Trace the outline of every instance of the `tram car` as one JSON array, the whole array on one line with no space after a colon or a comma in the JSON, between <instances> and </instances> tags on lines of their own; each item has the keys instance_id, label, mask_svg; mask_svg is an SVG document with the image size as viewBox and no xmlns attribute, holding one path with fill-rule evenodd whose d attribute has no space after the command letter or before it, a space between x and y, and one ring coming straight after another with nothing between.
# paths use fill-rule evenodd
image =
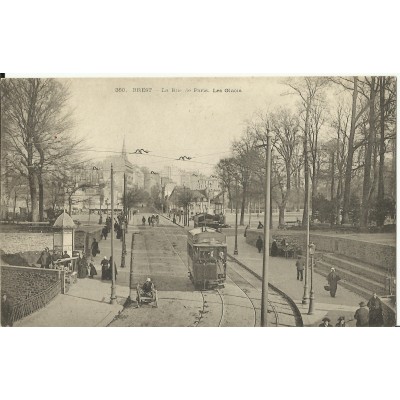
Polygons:
<instances>
[{"instance_id":1,"label":"tram car","mask_svg":"<svg viewBox=\"0 0 400 400\"><path fill-rule=\"evenodd\" d=\"M221 227L222 223L221 224L221 219L219 215L215 215L204 213L199 213L201 214L197 214L193 217L194 221L194 228L205 226L210 228L217 229Z\"/></svg>"},{"instance_id":2,"label":"tram car","mask_svg":"<svg viewBox=\"0 0 400 400\"><path fill-rule=\"evenodd\" d=\"M227 251L226 236L215 229L207 227L198 227L189 231L187 237L187 247L188 259L189 277L193 283L196 289L209 289L217 287L223 287L226 277L226 261Z\"/></svg>"}]
</instances>

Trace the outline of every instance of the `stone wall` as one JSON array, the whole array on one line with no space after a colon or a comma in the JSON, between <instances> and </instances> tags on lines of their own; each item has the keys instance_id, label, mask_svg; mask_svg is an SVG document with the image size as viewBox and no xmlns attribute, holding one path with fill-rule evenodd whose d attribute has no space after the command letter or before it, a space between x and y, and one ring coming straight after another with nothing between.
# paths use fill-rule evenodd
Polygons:
<instances>
[{"instance_id":1,"label":"stone wall","mask_svg":"<svg viewBox=\"0 0 400 400\"><path fill-rule=\"evenodd\" d=\"M13 254L22 252L35 251L42 251L46 247L53 248L53 237L52 233L18 232L4 232L0 234L0 248L7 254Z\"/></svg>"},{"instance_id":2,"label":"stone wall","mask_svg":"<svg viewBox=\"0 0 400 400\"><path fill-rule=\"evenodd\" d=\"M60 271L58 270L25 267L9 266L1 266L1 293L7 293L12 303L17 303L40 293L51 285L60 280Z\"/></svg>"},{"instance_id":3,"label":"stone wall","mask_svg":"<svg viewBox=\"0 0 400 400\"><path fill-rule=\"evenodd\" d=\"M365 242L352 238L339 237L313 233L310 233L310 241L314 242L318 252L334 253L378 267L385 271L389 268L395 269L396 265L396 250L395 246L369 242ZM304 255L306 246L306 231L291 231L275 230L270 232L270 245L274 236L285 237L289 243L291 237L301 245ZM252 229L247 231L246 238L246 242L254 246L258 237L264 238L263 230Z\"/></svg>"}]
</instances>

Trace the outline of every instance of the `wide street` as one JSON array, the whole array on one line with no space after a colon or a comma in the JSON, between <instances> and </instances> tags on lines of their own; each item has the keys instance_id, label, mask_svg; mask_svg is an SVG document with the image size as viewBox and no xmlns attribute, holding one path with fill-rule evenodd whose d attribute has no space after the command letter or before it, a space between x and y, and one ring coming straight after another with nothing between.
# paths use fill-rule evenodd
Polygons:
<instances>
[{"instance_id":1,"label":"wide street","mask_svg":"<svg viewBox=\"0 0 400 400\"><path fill-rule=\"evenodd\" d=\"M145 281L146 277L151 277L158 291L158 309L149 304L137 309L135 302L128 306L109 326L260 326L261 281L233 261L228 261L228 277L224 288L216 290L195 290L188 276L186 248L186 230L161 216L159 226L140 225L143 215L147 218L150 213L139 213L132 218L126 239L127 252L124 269L120 267L122 244L120 240L114 239L114 253L118 272L117 283L119 288L129 287L130 251L132 235L134 235L132 296L136 297L136 285ZM298 322L290 305L279 293L271 292L268 318L269 326L295 326ZM100 241L100 255L94 259L98 273L93 284L100 280L100 262L105 255L108 259L111 252L111 241L109 236L106 240Z\"/></svg>"}]
</instances>

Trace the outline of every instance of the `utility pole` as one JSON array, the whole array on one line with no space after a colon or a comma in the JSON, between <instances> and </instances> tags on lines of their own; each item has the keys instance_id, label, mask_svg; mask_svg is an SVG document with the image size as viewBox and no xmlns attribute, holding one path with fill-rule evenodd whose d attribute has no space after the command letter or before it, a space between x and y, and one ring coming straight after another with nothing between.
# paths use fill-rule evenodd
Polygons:
<instances>
[{"instance_id":1,"label":"utility pole","mask_svg":"<svg viewBox=\"0 0 400 400\"><path fill-rule=\"evenodd\" d=\"M112 263L111 267L112 275L111 296L110 301L111 304L115 304L116 300L115 273L115 269L114 248L114 233L112 227L111 230L111 257ZM114 194L113 173L113 167L111 163L111 221L113 227L114 217Z\"/></svg>"},{"instance_id":2,"label":"utility pole","mask_svg":"<svg viewBox=\"0 0 400 400\"><path fill-rule=\"evenodd\" d=\"M308 315L310 315L314 314L314 299L313 280L313 271L314 263L315 251L316 247L314 243L312 242L309 246L309 253L311 258L310 275L310 299L309 306Z\"/></svg>"},{"instance_id":3,"label":"utility pole","mask_svg":"<svg viewBox=\"0 0 400 400\"><path fill-rule=\"evenodd\" d=\"M126 235L127 227L126 206L126 174L124 173L123 202L123 220L122 225L123 223L122 230L122 245L121 264L121 268L125 268L125 264L126 246Z\"/></svg>"},{"instance_id":4,"label":"utility pole","mask_svg":"<svg viewBox=\"0 0 400 400\"><path fill-rule=\"evenodd\" d=\"M302 302L302 304L307 304L308 302L309 297L308 288L308 275L309 261L310 239L310 182L308 186L307 207L307 222L306 229L307 227L306 236L306 259L304 283L304 292Z\"/></svg>"},{"instance_id":5,"label":"utility pole","mask_svg":"<svg viewBox=\"0 0 400 400\"><path fill-rule=\"evenodd\" d=\"M130 265L130 269L129 288L129 301L133 302L133 293L132 289L133 279L133 257L134 239L134 233L132 233L131 246Z\"/></svg>"},{"instance_id":6,"label":"utility pole","mask_svg":"<svg viewBox=\"0 0 400 400\"><path fill-rule=\"evenodd\" d=\"M235 240L234 255L238 255L238 243L237 239L238 235L238 180L236 176L235 198L236 196L235 203Z\"/></svg>"},{"instance_id":7,"label":"utility pole","mask_svg":"<svg viewBox=\"0 0 400 400\"><path fill-rule=\"evenodd\" d=\"M261 327L267 327L268 325L268 279L269 257L269 247L270 221L270 200L271 166L271 136L269 130L267 130L267 143L262 145L266 150L266 167L265 190L264 224L264 237L263 260L262 289L261 314Z\"/></svg>"}]
</instances>

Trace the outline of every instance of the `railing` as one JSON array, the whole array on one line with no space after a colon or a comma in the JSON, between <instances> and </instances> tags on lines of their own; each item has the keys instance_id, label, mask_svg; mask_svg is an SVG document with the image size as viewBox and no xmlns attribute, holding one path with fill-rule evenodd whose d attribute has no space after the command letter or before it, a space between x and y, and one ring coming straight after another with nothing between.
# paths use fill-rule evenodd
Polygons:
<instances>
[{"instance_id":1,"label":"railing","mask_svg":"<svg viewBox=\"0 0 400 400\"><path fill-rule=\"evenodd\" d=\"M40 293L13 305L12 310L12 314L11 318L13 322L14 322L23 318L42 308L46 305L55 297L61 292L61 283L59 279L58 281L49 286L49 287Z\"/></svg>"}]
</instances>

